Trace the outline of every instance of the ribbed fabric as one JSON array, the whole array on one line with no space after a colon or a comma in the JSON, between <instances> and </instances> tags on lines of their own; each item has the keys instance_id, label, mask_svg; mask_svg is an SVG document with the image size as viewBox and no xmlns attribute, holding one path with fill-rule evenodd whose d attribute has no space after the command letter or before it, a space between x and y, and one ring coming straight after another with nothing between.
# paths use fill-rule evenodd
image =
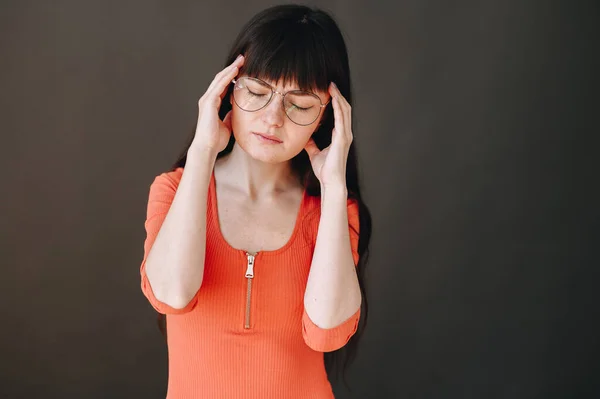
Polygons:
<instances>
[{"instance_id":1,"label":"ribbed fabric","mask_svg":"<svg viewBox=\"0 0 600 399\"><path fill-rule=\"evenodd\" d=\"M151 184L145 226L147 235L144 245L144 256L140 269L142 290L152 306L159 312L167 315L167 326L169 367L167 399L191 398L282 399L328 399L334 397L325 369L323 352L336 350L345 345L357 329L361 309L339 326L324 330L313 323L304 309L303 301L320 219L320 198L304 194L292 236L284 246L277 250L259 252L254 259L254 275L250 297L250 328L245 328L248 280L245 276L248 264L248 256L244 250L231 247L222 236L218 220L214 171L211 176L207 202L207 234L205 266L201 288L184 309L175 309L156 299L145 273L146 258L170 207L183 172L183 167L157 176ZM348 213L350 238L355 264L358 260L358 207L355 201L348 200Z\"/></svg>"}]
</instances>

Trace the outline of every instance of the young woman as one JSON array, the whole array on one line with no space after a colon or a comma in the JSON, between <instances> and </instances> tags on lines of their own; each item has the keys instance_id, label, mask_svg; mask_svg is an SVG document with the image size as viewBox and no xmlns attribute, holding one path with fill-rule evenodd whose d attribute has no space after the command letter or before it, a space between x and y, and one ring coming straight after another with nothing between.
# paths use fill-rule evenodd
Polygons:
<instances>
[{"instance_id":1,"label":"young woman","mask_svg":"<svg viewBox=\"0 0 600 399\"><path fill-rule=\"evenodd\" d=\"M354 357L359 336L364 329L368 309L363 279L371 231L371 217L361 198L352 128L350 75L347 51L343 37L331 16L319 9L284 4L261 11L243 27L229 54L223 70L218 73L199 101L199 114L192 137L172 169L156 177L150 186L141 277L142 291L158 313L166 336L169 355L168 398L333 398L329 377L344 366Z\"/></svg>"}]
</instances>

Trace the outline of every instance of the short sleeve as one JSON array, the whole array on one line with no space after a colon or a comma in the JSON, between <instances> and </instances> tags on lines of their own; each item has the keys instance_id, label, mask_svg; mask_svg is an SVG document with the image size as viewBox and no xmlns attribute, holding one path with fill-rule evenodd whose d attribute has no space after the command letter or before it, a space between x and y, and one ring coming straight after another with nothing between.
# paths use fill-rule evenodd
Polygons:
<instances>
[{"instance_id":1,"label":"short sleeve","mask_svg":"<svg viewBox=\"0 0 600 399\"><path fill-rule=\"evenodd\" d=\"M330 352L342 348L357 331L361 312L360 307L353 315L336 327L325 329L318 326L312 321L304 308L302 318L302 334L305 342L312 350L323 352Z\"/></svg>"},{"instance_id":2,"label":"short sleeve","mask_svg":"<svg viewBox=\"0 0 600 399\"><path fill-rule=\"evenodd\" d=\"M172 172L164 173L156 177L150 186L149 193L145 225L146 237L144 244L144 253L142 262L140 267L141 283L141 288L143 293L156 311L163 314L181 314L186 313L193 309L197 301L197 295L182 309L174 308L158 300L155 296L146 274L145 265L151 248L165 219L173 200L180 180L181 174L180 169Z\"/></svg>"}]
</instances>

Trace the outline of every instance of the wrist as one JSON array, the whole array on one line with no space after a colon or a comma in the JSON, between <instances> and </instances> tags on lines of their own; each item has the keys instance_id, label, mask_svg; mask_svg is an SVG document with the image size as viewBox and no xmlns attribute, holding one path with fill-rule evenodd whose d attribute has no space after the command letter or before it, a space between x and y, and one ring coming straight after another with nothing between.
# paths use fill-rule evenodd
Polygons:
<instances>
[{"instance_id":1,"label":"wrist","mask_svg":"<svg viewBox=\"0 0 600 399\"><path fill-rule=\"evenodd\" d=\"M197 164L199 163L204 164L209 164L210 166L214 166L218 152L210 148L191 145L187 152L186 163L190 163Z\"/></svg>"},{"instance_id":2,"label":"wrist","mask_svg":"<svg viewBox=\"0 0 600 399\"><path fill-rule=\"evenodd\" d=\"M194 158L200 158L206 160L210 160L215 161L219 151L202 145L197 145L194 143L192 143L187 152L187 159Z\"/></svg>"},{"instance_id":3,"label":"wrist","mask_svg":"<svg viewBox=\"0 0 600 399\"><path fill-rule=\"evenodd\" d=\"M321 196L336 197L342 197L345 199L347 198L348 192L346 185L342 183L337 183L333 184L329 184L325 185L321 184Z\"/></svg>"}]
</instances>

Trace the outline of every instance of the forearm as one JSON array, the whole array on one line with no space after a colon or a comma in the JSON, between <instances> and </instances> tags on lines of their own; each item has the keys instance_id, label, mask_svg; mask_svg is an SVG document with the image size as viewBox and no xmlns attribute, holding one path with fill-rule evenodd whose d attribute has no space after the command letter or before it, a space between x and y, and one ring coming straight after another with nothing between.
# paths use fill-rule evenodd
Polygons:
<instances>
[{"instance_id":1,"label":"forearm","mask_svg":"<svg viewBox=\"0 0 600 399\"><path fill-rule=\"evenodd\" d=\"M348 225L347 200L347 191L345 187L321 189L321 214L313 258L308 278L304 299L305 309L311 320L318 326L322 328L332 328L337 326L354 314L359 308L361 304L361 296L356 269L352 255Z\"/></svg>"},{"instance_id":2,"label":"forearm","mask_svg":"<svg viewBox=\"0 0 600 399\"><path fill-rule=\"evenodd\" d=\"M196 150L192 148L188 153L185 167L178 187L169 210L146 259L146 273L156 299L174 308L183 308L193 297L200 288L204 272L204 265L206 245L206 225L208 188L216 157L212 152Z\"/></svg>"}]
</instances>

